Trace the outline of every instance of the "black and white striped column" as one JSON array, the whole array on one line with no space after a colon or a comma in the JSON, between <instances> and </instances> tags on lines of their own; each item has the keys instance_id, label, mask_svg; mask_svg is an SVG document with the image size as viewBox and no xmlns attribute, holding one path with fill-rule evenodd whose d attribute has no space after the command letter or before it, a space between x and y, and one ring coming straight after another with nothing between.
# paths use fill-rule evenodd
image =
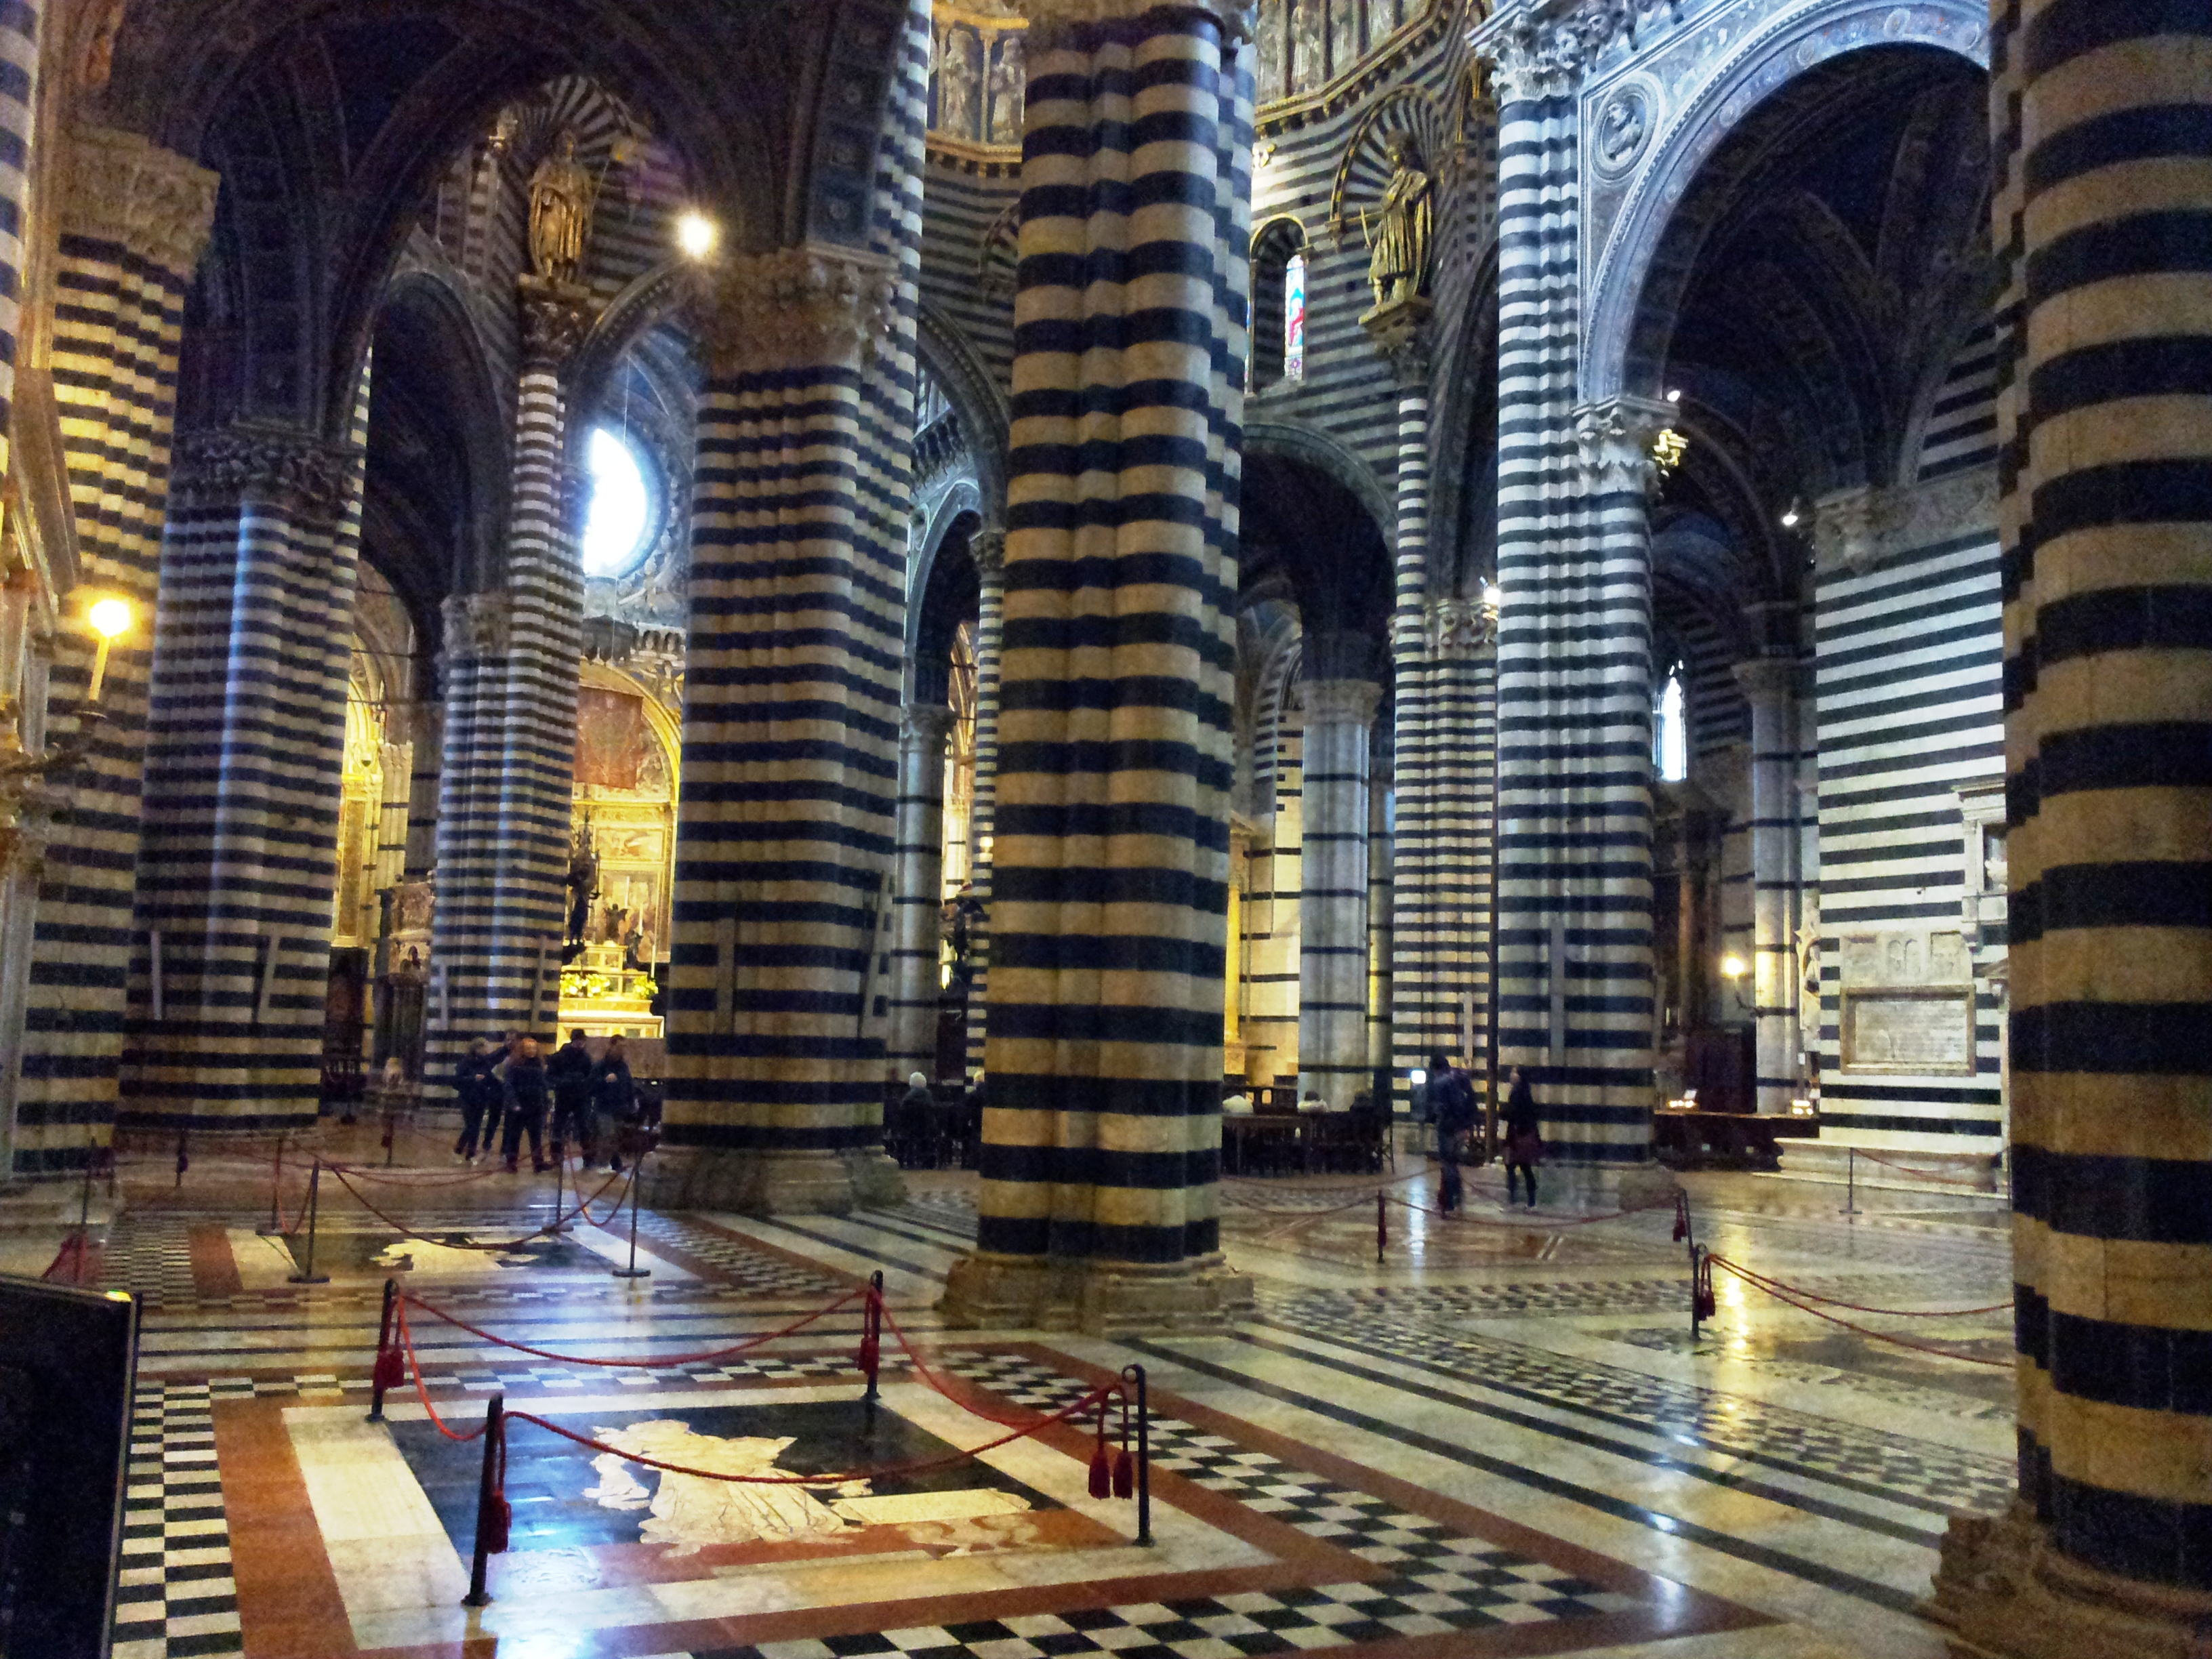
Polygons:
<instances>
[{"instance_id":1,"label":"black and white striped column","mask_svg":"<svg viewBox=\"0 0 2212 1659\"><path fill-rule=\"evenodd\" d=\"M2212 126L2212 9L2096 0L2010 0L1996 9L1992 45L1996 246L2005 266L1999 421L2005 616L2011 998L2010 1066L2021 1510L2002 1522L1954 1522L1935 1607L1977 1643L2005 1654L2182 1656L2199 1650L2212 1620L2212 312L2206 305L2212 189L2204 135Z\"/></svg>"},{"instance_id":2,"label":"black and white striped column","mask_svg":"<svg viewBox=\"0 0 2212 1659\"><path fill-rule=\"evenodd\" d=\"M459 1060L476 1037L497 1039L506 1029L493 1002L490 971L497 878L498 782L495 763L509 615L507 596L495 592L452 596L443 606L444 640L440 657L444 715L436 810L431 818L436 875L424 1078L434 1091L447 1086Z\"/></svg>"},{"instance_id":3,"label":"black and white striped column","mask_svg":"<svg viewBox=\"0 0 2212 1659\"><path fill-rule=\"evenodd\" d=\"M141 836L148 684L185 297L212 223L217 176L132 134L80 127L69 133L71 159L56 210L59 229L51 370L78 533L81 586L130 599L139 622L112 652L101 702L107 720L71 783L69 834L55 837L44 860L15 1103L15 1173L32 1176L80 1169L115 1116L136 931L132 920ZM89 633L74 627L58 634L49 688L57 710L85 695L94 655ZM51 736L70 736L75 719L53 720Z\"/></svg>"},{"instance_id":4,"label":"black and white striped column","mask_svg":"<svg viewBox=\"0 0 2212 1659\"><path fill-rule=\"evenodd\" d=\"M1761 1115L1787 1115L1797 1090L1799 991L1794 917L1798 828L1795 808L1798 763L1795 700L1796 663L1789 657L1761 656L1738 664L1735 671L1750 712L1751 734L1749 838L1753 871L1753 956L1757 1109Z\"/></svg>"},{"instance_id":5,"label":"black and white striped column","mask_svg":"<svg viewBox=\"0 0 2212 1659\"><path fill-rule=\"evenodd\" d=\"M1426 330L1416 326L1383 342L1398 380L1398 434L1393 611L1389 627L1394 695L1392 737L1395 825L1392 844L1390 1036L1393 1110L1402 1113L1408 1108L1411 1074L1424 1068L1437 1039L1427 1011L1426 973L1431 915L1427 899L1433 791L1429 754L1433 718L1430 700L1428 522L1429 501L1429 352Z\"/></svg>"},{"instance_id":6,"label":"black and white striped column","mask_svg":"<svg viewBox=\"0 0 2212 1659\"><path fill-rule=\"evenodd\" d=\"M1368 798L1368 901L1367 1079L1362 1085L1375 1089L1377 1109L1389 1110L1390 1093L1382 1085L1392 1067L1393 949L1393 843L1391 824L1392 760L1387 750L1391 732L1387 720L1377 726L1371 738Z\"/></svg>"},{"instance_id":7,"label":"black and white striped column","mask_svg":"<svg viewBox=\"0 0 2212 1659\"><path fill-rule=\"evenodd\" d=\"M30 203L31 155L38 99L42 0L15 0L0 10L0 476L8 476L23 276L26 261L23 232Z\"/></svg>"},{"instance_id":8,"label":"black and white striped column","mask_svg":"<svg viewBox=\"0 0 2212 1659\"><path fill-rule=\"evenodd\" d=\"M181 440L169 495L150 694L137 912L146 952L134 973L133 1016L124 1059L120 1121L245 1130L301 1125L318 1116L350 667L367 398L364 383L349 443L332 445L316 434L237 424ZM155 1005L150 940L161 939L161 1000Z\"/></svg>"},{"instance_id":9,"label":"black and white striped column","mask_svg":"<svg viewBox=\"0 0 2212 1659\"><path fill-rule=\"evenodd\" d=\"M969 546L979 579L979 616L976 642L975 762L968 838L970 895L983 908L969 926L969 983L966 1003L967 1070L971 1078L982 1074L987 1042L993 859L1005 613L1006 537L1004 529L988 527L975 532Z\"/></svg>"},{"instance_id":10,"label":"black and white striped column","mask_svg":"<svg viewBox=\"0 0 2212 1659\"><path fill-rule=\"evenodd\" d=\"M940 980L946 744L956 717L950 706L909 704L904 708L901 730L894 937L890 972L887 1075L901 1084L915 1071L935 1080Z\"/></svg>"},{"instance_id":11,"label":"black and white striped column","mask_svg":"<svg viewBox=\"0 0 2212 1659\"><path fill-rule=\"evenodd\" d=\"M1308 680L1300 687L1304 709L1302 869L1299 967L1298 1081L1300 1097L1317 1096L1335 1109L1343 1110L1370 1079L1368 1019L1370 742L1381 688L1362 679Z\"/></svg>"},{"instance_id":12,"label":"black and white striped column","mask_svg":"<svg viewBox=\"0 0 2212 1659\"><path fill-rule=\"evenodd\" d=\"M1010 465L1006 632L993 852L993 951L979 1249L949 1276L944 1313L954 1322L1160 1329L1215 1323L1249 1291L1221 1262L1217 1218L1243 375L1247 356L1251 78L1217 9L1133 0L1031 0Z\"/></svg>"}]
</instances>

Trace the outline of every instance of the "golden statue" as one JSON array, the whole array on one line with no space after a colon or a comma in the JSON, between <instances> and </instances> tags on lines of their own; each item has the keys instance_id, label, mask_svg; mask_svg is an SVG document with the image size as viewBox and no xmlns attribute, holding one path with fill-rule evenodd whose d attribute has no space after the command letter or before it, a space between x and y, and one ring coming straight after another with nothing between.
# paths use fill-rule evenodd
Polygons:
<instances>
[{"instance_id":1,"label":"golden statue","mask_svg":"<svg viewBox=\"0 0 2212 1659\"><path fill-rule=\"evenodd\" d=\"M1370 252L1370 280L1378 312L1419 297L1427 278L1434 228L1433 180L1414 163L1414 153L1408 140L1402 136L1391 138L1387 151L1394 169L1371 224L1364 209L1360 219Z\"/></svg>"},{"instance_id":2,"label":"golden statue","mask_svg":"<svg viewBox=\"0 0 2212 1659\"><path fill-rule=\"evenodd\" d=\"M579 280L599 185L589 172L577 160L574 132L563 131L556 145L555 153L542 162L532 178L530 187L529 248L536 275L553 284L573 285Z\"/></svg>"}]
</instances>

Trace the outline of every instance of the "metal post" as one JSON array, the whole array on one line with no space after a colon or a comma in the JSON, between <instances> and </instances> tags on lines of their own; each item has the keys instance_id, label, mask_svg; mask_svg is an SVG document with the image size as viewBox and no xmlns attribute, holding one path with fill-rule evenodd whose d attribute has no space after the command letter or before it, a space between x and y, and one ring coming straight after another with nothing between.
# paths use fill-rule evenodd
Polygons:
<instances>
[{"instance_id":1,"label":"metal post","mask_svg":"<svg viewBox=\"0 0 2212 1659\"><path fill-rule=\"evenodd\" d=\"M1130 1364L1121 1372L1125 1383L1133 1383L1137 1397L1136 1499L1138 1505L1137 1545L1148 1547L1152 1544L1149 1479L1149 1425L1146 1372L1143 1364Z\"/></svg>"},{"instance_id":2,"label":"metal post","mask_svg":"<svg viewBox=\"0 0 2212 1659\"><path fill-rule=\"evenodd\" d=\"M268 1223L256 1230L258 1235L264 1237L280 1237L283 1232L280 1206L281 1182L283 1152L286 1137L284 1132L280 1131L277 1140L272 1176L270 1212Z\"/></svg>"},{"instance_id":3,"label":"metal post","mask_svg":"<svg viewBox=\"0 0 2212 1659\"><path fill-rule=\"evenodd\" d=\"M175 1169L175 1188L180 1191L185 1176L190 1166L188 1152L188 1131L179 1130Z\"/></svg>"},{"instance_id":4,"label":"metal post","mask_svg":"<svg viewBox=\"0 0 2212 1659\"><path fill-rule=\"evenodd\" d=\"M639 1194L642 1179L642 1165L646 1154L641 1152L632 1160L630 1170L630 1192L631 1209L629 1266L614 1270L613 1276L626 1279L639 1279L650 1276L650 1270L639 1267L636 1262Z\"/></svg>"},{"instance_id":5,"label":"metal post","mask_svg":"<svg viewBox=\"0 0 2212 1659\"><path fill-rule=\"evenodd\" d=\"M1856 1148L1847 1149L1847 1206L1844 1212L1848 1216L1855 1216L1856 1212L1855 1192L1856 1163Z\"/></svg>"},{"instance_id":6,"label":"metal post","mask_svg":"<svg viewBox=\"0 0 2212 1659\"><path fill-rule=\"evenodd\" d=\"M385 1385L383 1359L391 1341L398 1290L396 1280L388 1277L385 1282L376 1359L372 1370L372 1407L367 1420L376 1423L384 1420Z\"/></svg>"},{"instance_id":7,"label":"metal post","mask_svg":"<svg viewBox=\"0 0 2212 1659\"><path fill-rule=\"evenodd\" d=\"M569 1222L563 1219L564 1192L566 1176L565 1160L556 1157L553 1162L553 1197L552 1217L545 1231L550 1237L558 1237L572 1231L573 1228Z\"/></svg>"},{"instance_id":8,"label":"metal post","mask_svg":"<svg viewBox=\"0 0 2212 1659\"><path fill-rule=\"evenodd\" d=\"M1378 1267L1383 1264L1388 1240L1385 1194L1379 1189L1376 1197L1376 1257Z\"/></svg>"},{"instance_id":9,"label":"metal post","mask_svg":"<svg viewBox=\"0 0 2212 1659\"><path fill-rule=\"evenodd\" d=\"M496 1493L496 1462L502 1431L503 1393L495 1394L488 1403L483 1435L484 1453L480 1476L479 1498L474 1542L470 1589L462 1605L480 1609L491 1601L487 1587L489 1543L488 1518Z\"/></svg>"},{"instance_id":10,"label":"metal post","mask_svg":"<svg viewBox=\"0 0 2212 1659\"><path fill-rule=\"evenodd\" d=\"M1700 1259L1705 1253L1704 1248L1693 1243L1690 1249L1692 1269L1690 1307L1691 1317L1691 1328L1693 1350L1699 1339L1700 1315L1699 1285L1701 1262Z\"/></svg>"},{"instance_id":11,"label":"metal post","mask_svg":"<svg viewBox=\"0 0 2212 1659\"><path fill-rule=\"evenodd\" d=\"M84 1283L88 1248L88 1221L89 1200L95 1149L88 1143L83 1180L81 1191L80 1217L76 1232L74 1282L81 1287Z\"/></svg>"},{"instance_id":12,"label":"metal post","mask_svg":"<svg viewBox=\"0 0 2212 1659\"><path fill-rule=\"evenodd\" d=\"M328 1274L319 1275L313 1271L319 1221L319 1158L312 1170L307 1204L308 1241L306 1259L301 1271L289 1276L288 1282L310 1285L328 1283Z\"/></svg>"},{"instance_id":13,"label":"metal post","mask_svg":"<svg viewBox=\"0 0 2212 1659\"><path fill-rule=\"evenodd\" d=\"M871 1274L870 1293L864 1304L863 1348L872 1362L866 1370L865 1389L862 1401L864 1407L864 1432L872 1435L879 1396L878 1380L880 1367L881 1300L884 1290L884 1274L879 1269Z\"/></svg>"}]
</instances>

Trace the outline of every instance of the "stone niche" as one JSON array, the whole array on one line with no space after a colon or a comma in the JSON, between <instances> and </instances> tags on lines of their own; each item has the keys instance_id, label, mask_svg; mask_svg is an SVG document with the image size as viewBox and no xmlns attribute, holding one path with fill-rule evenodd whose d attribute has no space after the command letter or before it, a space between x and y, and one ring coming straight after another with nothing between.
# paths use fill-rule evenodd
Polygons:
<instances>
[{"instance_id":1,"label":"stone niche","mask_svg":"<svg viewBox=\"0 0 2212 1659\"><path fill-rule=\"evenodd\" d=\"M1915 929L1846 933L1840 939L1839 1064L1844 1073L1916 1075L1972 1075L1977 1066L1976 1001L1972 957L1964 935L1960 931Z\"/></svg>"}]
</instances>

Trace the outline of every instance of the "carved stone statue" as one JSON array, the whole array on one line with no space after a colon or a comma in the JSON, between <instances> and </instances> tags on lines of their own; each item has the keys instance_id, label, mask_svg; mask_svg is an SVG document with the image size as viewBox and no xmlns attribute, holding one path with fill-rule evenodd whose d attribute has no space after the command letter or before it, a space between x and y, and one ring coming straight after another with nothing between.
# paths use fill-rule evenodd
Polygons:
<instances>
[{"instance_id":1,"label":"carved stone statue","mask_svg":"<svg viewBox=\"0 0 2212 1659\"><path fill-rule=\"evenodd\" d=\"M598 183L577 159L575 134L563 131L552 154L539 165L530 184L529 248L536 275L555 284L575 284L581 270L598 191Z\"/></svg>"},{"instance_id":2,"label":"carved stone statue","mask_svg":"<svg viewBox=\"0 0 2212 1659\"><path fill-rule=\"evenodd\" d=\"M100 14L84 57L81 75L82 89L91 94L105 93L112 80L117 41L125 21L128 0L111 0Z\"/></svg>"},{"instance_id":3,"label":"carved stone statue","mask_svg":"<svg viewBox=\"0 0 2212 1659\"><path fill-rule=\"evenodd\" d=\"M1389 141L1388 153L1394 170L1371 221L1364 210L1360 216L1370 252L1370 280L1378 311L1418 298L1427 281L1434 227L1434 187L1432 179L1417 165L1417 158L1409 140L1401 135Z\"/></svg>"},{"instance_id":4,"label":"carved stone statue","mask_svg":"<svg viewBox=\"0 0 2212 1659\"><path fill-rule=\"evenodd\" d=\"M958 138L974 139L978 137L977 100L981 78L981 43L970 30L951 27L942 35L939 63L939 110L937 129Z\"/></svg>"},{"instance_id":5,"label":"carved stone statue","mask_svg":"<svg viewBox=\"0 0 2212 1659\"><path fill-rule=\"evenodd\" d=\"M990 74L991 111L989 139L994 144L1018 144L1022 142L1025 77L1024 46L1021 33L1008 31L999 38L998 61Z\"/></svg>"},{"instance_id":6,"label":"carved stone statue","mask_svg":"<svg viewBox=\"0 0 2212 1659\"><path fill-rule=\"evenodd\" d=\"M1606 107L1600 118L1597 139L1600 158L1606 167L1617 169L1632 161L1641 147L1649 125L1645 105L1640 98L1626 94L1615 97Z\"/></svg>"}]
</instances>

